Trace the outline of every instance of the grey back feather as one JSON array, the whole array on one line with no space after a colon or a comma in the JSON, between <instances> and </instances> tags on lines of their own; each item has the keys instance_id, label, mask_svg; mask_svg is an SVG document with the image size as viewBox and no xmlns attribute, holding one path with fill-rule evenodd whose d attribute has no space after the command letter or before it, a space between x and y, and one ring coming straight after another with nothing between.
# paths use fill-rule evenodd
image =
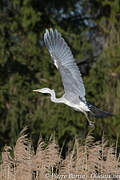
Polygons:
<instances>
[{"instance_id":1,"label":"grey back feather","mask_svg":"<svg viewBox=\"0 0 120 180\"><path fill-rule=\"evenodd\" d=\"M65 93L65 97L68 99L73 97L74 100L74 97L79 97L83 99L85 102L85 90L81 74L76 64L70 49L65 41L61 36L55 28L55 30L54 32L51 28L49 32L46 28L46 31L44 35L44 41L47 48L49 52L54 63L58 69L60 73L64 87Z\"/></svg>"}]
</instances>

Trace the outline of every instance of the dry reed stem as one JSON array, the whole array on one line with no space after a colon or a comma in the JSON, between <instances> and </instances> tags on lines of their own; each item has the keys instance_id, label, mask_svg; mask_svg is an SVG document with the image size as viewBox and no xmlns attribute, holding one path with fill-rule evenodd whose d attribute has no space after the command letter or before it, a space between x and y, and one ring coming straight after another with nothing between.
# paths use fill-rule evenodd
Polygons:
<instances>
[{"instance_id":1,"label":"dry reed stem","mask_svg":"<svg viewBox=\"0 0 120 180\"><path fill-rule=\"evenodd\" d=\"M12 159L10 152L12 148L8 146L5 146L2 153L2 161L0 165L0 180L39 180L54 179L76 180L81 179L92 180L90 179L98 180L98 176L111 175L112 178L104 177L104 180L113 179L112 176L120 174L120 166L119 157L117 157L117 145L114 149L113 145L109 147L107 141L106 142L103 136L101 143L100 141L96 142L90 132L87 137L84 145L80 145L79 141L80 140L76 139L73 149L68 151L64 160L61 156L61 152L59 152L59 148L56 144L54 140L50 140L47 147L41 138L39 139L37 149L35 153L33 149L30 141L25 133L25 128L21 133L19 137L13 150L14 156Z\"/></svg>"}]
</instances>

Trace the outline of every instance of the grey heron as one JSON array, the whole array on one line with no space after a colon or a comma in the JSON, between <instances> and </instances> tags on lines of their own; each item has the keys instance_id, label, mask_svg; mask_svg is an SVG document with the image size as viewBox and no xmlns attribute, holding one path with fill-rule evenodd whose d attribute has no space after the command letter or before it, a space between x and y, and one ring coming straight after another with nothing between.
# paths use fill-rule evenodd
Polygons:
<instances>
[{"instance_id":1,"label":"grey heron","mask_svg":"<svg viewBox=\"0 0 120 180\"><path fill-rule=\"evenodd\" d=\"M100 117L103 117L111 115L110 113L103 111L90 104L86 101L85 94L85 90L83 82L80 71L75 61L71 51L69 47L65 41L61 36L61 35L55 28L54 32L53 29L50 28L50 30L46 29L46 31L44 34L44 42L50 54L52 60L54 64L58 70L61 76L64 87L64 91L65 91L64 95L60 98L56 98L55 93L55 91L53 89L45 88L34 90L32 91L44 93L49 93L51 96L51 101L55 103L63 103L71 107L75 110L77 111L81 111L85 116L88 121L89 125L94 126L94 124L88 117L87 112L90 112L92 115Z\"/></svg>"}]
</instances>

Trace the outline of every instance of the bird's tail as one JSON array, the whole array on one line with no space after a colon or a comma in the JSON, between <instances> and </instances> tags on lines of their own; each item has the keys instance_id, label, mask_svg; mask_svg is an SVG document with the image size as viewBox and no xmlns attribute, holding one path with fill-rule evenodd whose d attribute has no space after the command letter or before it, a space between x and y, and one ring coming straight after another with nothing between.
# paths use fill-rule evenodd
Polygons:
<instances>
[{"instance_id":1,"label":"bird's tail","mask_svg":"<svg viewBox=\"0 0 120 180\"><path fill-rule=\"evenodd\" d=\"M90 113L96 117L103 117L112 116L114 115L108 112L106 112L97 108L94 106L88 103L88 106L90 110Z\"/></svg>"}]
</instances>

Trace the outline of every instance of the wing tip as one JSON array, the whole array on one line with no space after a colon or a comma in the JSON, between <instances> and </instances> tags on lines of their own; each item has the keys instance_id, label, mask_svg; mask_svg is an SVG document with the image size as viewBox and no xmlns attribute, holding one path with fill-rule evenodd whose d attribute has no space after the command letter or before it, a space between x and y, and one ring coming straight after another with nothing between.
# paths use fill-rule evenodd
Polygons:
<instances>
[{"instance_id":1,"label":"wing tip","mask_svg":"<svg viewBox=\"0 0 120 180\"><path fill-rule=\"evenodd\" d=\"M44 41L49 40L47 39L53 37L54 33L53 29L51 28L49 29L45 29L44 37Z\"/></svg>"},{"instance_id":2,"label":"wing tip","mask_svg":"<svg viewBox=\"0 0 120 180\"><path fill-rule=\"evenodd\" d=\"M90 110L90 113L96 117L101 117L102 118L110 116L108 117L112 116L111 117L114 115L110 113L97 108L94 106L88 103L87 104Z\"/></svg>"},{"instance_id":3,"label":"wing tip","mask_svg":"<svg viewBox=\"0 0 120 180\"><path fill-rule=\"evenodd\" d=\"M55 27L55 29L51 28L47 29L47 27L45 30L44 37L48 36L52 36L50 35L57 37L59 37L60 39L61 35Z\"/></svg>"}]
</instances>

